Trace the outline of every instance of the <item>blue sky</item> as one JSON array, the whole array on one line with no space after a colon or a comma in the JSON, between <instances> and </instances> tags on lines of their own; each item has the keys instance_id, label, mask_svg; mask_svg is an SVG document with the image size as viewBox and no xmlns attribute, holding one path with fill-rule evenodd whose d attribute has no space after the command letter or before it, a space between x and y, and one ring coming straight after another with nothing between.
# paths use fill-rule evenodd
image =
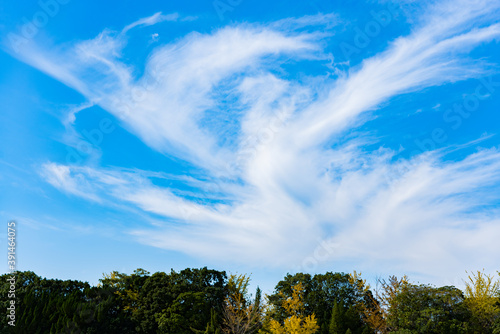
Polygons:
<instances>
[{"instance_id":1,"label":"blue sky","mask_svg":"<svg viewBox=\"0 0 500 334\"><path fill-rule=\"evenodd\" d=\"M268 290L287 272L361 271L371 280L378 276L407 274L416 281L461 285L466 270L498 271L500 223L499 76L500 3L496 1L243 1L238 0L165 2L47 0L28 4L4 3L0 5L1 30L0 75L0 219L18 221L18 268L49 277L80 279L96 284L102 273L116 270L129 273L140 266L152 272L205 266L233 272L252 273L253 281ZM6 249L6 233L2 231L2 243Z\"/></svg>"}]
</instances>

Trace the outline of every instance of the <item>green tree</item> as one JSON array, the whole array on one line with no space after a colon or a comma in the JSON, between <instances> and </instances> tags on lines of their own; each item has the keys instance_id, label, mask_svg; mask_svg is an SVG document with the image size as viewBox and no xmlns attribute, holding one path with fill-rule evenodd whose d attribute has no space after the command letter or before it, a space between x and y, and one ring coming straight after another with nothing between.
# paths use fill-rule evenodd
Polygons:
<instances>
[{"instance_id":1,"label":"green tree","mask_svg":"<svg viewBox=\"0 0 500 334\"><path fill-rule=\"evenodd\" d=\"M390 276L388 280L379 279L377 283L377 288L374 295L370 290L370 286L365 280L361 278L361 274L354 271L349 277L350 283L358 288L356 289L363 292L364 300L357 300L357 307L360 311L364 325L363 332L367 332L366 328L368 327L370 332L383 333L396 330L389 327L387 320L391 313L397 309L396 297L400 295L409 284L406 275L399 279L395 276Z\"/></svg>"},{"instance_id":2,"label":"green tree","mask_svg":"<svg viewBox=\"0 0 500 334\"><path fill-rule=\"evenodd\" d=\"M201 331L195 330L196 333L203 334L221 334L221 332L217 315L214 309L212 309L211 312L211 319L209 324L207 324L205 331Z\"/></svg>"},{"instance_id":3,"label":"green tree","mask_svg":"<svg viewBox=\"0 0 500 334\"><path fill-rule=\"evenodd\" d=\"M15 328L0 326L0 333L71 333L75 332L82 333L118 333L125 334L133 332L133 326L118 308L118 299L112 292L100 287L91 287L88 283L79 281L50 279L42 278L31 272L17 272L16 277L16 324ZM2 284L0 289L8 288Z\"/></svg>"},{"instance_id":4,"label":"green tree","mask_svg":"<svg viewBox=\"0 0 500 334\"><path fill-rule=\"evenodd\" d=\"M394 331L408 330L415 333L430 334L458 334L467 332L469 314L464 304L464 297L461 291L454 287L445 287L437 288L426 285L414 285L410 284L397 294L391 304L387 319L388 326Z\"/></svg>"},{"instance_id":5,"label":"green tree","mask_svg":"<svg viewBox=\"0 0 500 334\"><path fill-rule=\"evenodd\" d=\"M204 268L199 269L186 269L179 272L172 271L168 274L161 272L156 273L147 278L138 293L137 307L134 316L138 323L137 333L167 333L190 334L195 330L205 330L207 325L211 320L211 310L214 309L219 316L226 294L226 273Z\"/></svg>"},{"instance_id":6,"label":"green tree","mask_svg":"<svg viewBox=\"0 0 500 334\"><path fill-rule=\"evenodd\" d=\"M329 334L340 334L345 333L346 329L346 327L344 321L344 312L343 307L340 303L335 302L332 312L332 314L329 326Z\"/></svg>"},{"instance_id":7,"label":"green tree","mask_svg":"<svg viewBox=\"0 0 500 334\"><path fill-rule=\"evenodd\" d=\"M336 301L344 306L348 309L352 306L352 308L348 315L351 319L347 320L354 334L361 334L364 328L364 323L361 305L366 304L366 308L372 307L367 304L371 302L367 296L372 292L360 288L357 282L352 282L349 274L328 272L324 274L319 274L312 276L308 274L300 273L293 275L288 275L276 285L274 293L269 297L269 301L273 308L272 312L277 313L272 316L282 321L284 317L284 310L282 306L283 298L288 298L291 294L291 287L299 282L303 284L304 288L304 311L306 315L310 315L314 313L317 317L317 322L320 327L320 334L328 334L330 330L329 325L331 320L333 307Z\"/></svg>"}]
</instances>

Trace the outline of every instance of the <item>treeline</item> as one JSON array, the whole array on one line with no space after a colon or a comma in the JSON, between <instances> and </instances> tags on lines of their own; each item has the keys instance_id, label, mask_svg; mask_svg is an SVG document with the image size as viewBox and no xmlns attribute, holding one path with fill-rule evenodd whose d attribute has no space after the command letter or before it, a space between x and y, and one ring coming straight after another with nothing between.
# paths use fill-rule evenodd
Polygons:
<instances>
[{"instance_id":1,"label":"treeline","mask_svg":"<svg viewBox=\"0 0 500 334\"><path fill-rule=\"evenodd\" d=\"M202 268L151 274L143 269L137 269L131 275L115 272L105 275L95 287L85 282L42 278L31 271L15 272L15 327L9 312L11 287L10 274L1 275L1 308L5 313L0 328L0 333L55 333L95 333L116 334L138 333L207 334L238 333L355 334L388 333L411 334L416 333L435 334L500 334L500 280L480 272L468 276L465 292L451 286L439 287L412 283L405 277L380 280L373 289L355 272L351 274L329 272L313 275L301 273L285 276L276 286L271 296L262 296L259 288L253 293L249 293L249 277L245 275L228 275L223 271Z\"/></svg>"}]
</instances>

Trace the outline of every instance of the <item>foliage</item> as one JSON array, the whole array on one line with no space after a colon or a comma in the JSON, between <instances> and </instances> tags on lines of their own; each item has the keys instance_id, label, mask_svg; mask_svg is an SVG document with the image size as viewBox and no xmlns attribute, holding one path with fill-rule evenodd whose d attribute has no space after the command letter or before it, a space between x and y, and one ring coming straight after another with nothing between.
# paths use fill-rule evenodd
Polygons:
<instances>
[{"instance_id":1,"label":"foliage","mask_svg":"<svg viewBox=\"0 0 500 334\"><path fill-rule=\"evenodd\" d=\"M211 318L210 323L208 323L204 331L193 329L193 333L194 332L198 334L221 334L221 332L219 324L218 317L214 309L211 309Z\"/></svg>"},{"instance_id":2,"label":"foliage","mask_svg":"<svg viewBox=\"0 0 500 334\"><path fill-rule=\"evenodd\" d=\"M225 288L226 278L225 273L201 268L203 269L187 269L177 273L173 271L168 275L164 273L157 273L151 276L140 268L130 275L113 272L103 277L97 287L92 287L87 283L76 281L64 281L41 278L31 272L20 272L16 274L16 327L10 327L4 320L0 326L0 333L55 333L59 334L68 333L88 334L93 333L125 334L130 333L193 333L192 329L205 329L213 320L214 310L219 316L222 303L225 297ZM6 280L9 275L3 275L0 290L6 297L9 286ZM1 298L1 306L7 308L8 298Z\"/></svg>"},{"instance_id":3,"label":"foliage","mask_svg":"<svg viewBox=\"0 0 500 334\"><path fill-rule=\"evenodd\" d=\"M304 315L305 310L303 298L304 294L304 288L301 282L300 282L292 286L292 295L286 298L282 292L284 300L282 305L285 311L286 317L281 323L274 319L271 319L270 324L270 332L273 334L311 334L316 333L319 329L315 315Z\"/></svg>"},{"instance_id":4,"label":"foliage","mask_svg":"<svg viewBox=\"0 0 500 334\"><path fill-rule=\"evenodd\" d=\"M358 301L357 305L361 312L364 323L373 331L377 333L387 333L395 330L388 325L387 320L397 308L396 297L404 291L407 286L409 286L408 278L404 276L399 279L395 276L390 276L388 280L382 279L377 279L377 287L375 290L375 295L372 294L370 285L366 283L366 280L362 279L360 274L355 271L348 276L351 284L355 285L359 291L363 291L365 298L361 303ZM368 330L364 329L365 333Z\"/></svg>"},{"instance_id":5,"label":"foliage","mask_svg":"<svg viewBox=\"0 0 500 334\"><path fill-rule=\"evenodd\" d=\"M495 320L500 314L500 308L498 304L498 296L500 289L500 281L496 279L493 275L488 275L477 270L477 273L472 273L465 282L465 302L472 315L472 326L476 332L487 332L492 330Z\"/></svg>"},{"instance_id":6,"label":"foliage","mask_svg":"<svg viewBox=\"0 0 500 334\"><path fill-rule=\"evenodd\" d=\"M273 313L272 317L279 321L283 321L285 317L285 311L282 305L284 298L291 297L292 286L300 282L304 287L304 315L310 315L315 314L320 328L319 333L324 334L328 334L333 310L336 301L341 304L347 309L351 308L349 312L343 315L351 318L345 320L350 322L352 332L356 334L361 334L365 326L363 320L362 309L359 305L366 305L366 308L374 308L369 305L370 299L368 296L370 292L361 288L357 281L352 282L349 274L328 272L324 274L317 274L313 276L306 274L300 273L293 275L288 275L276 285L275 292L269 297L269 301L273 308L269 311Z\"/></svg>"},{"instance_id":7,"label":"foliage","mask_svg":"<svg viewBox=\"0 0 500 334\"><path fill-rule=\"evenodd\" d=\"M0 333L71 333L75 332L84 333L133 333L133 328L128 318L119 310L118 299L112 292L103 287L91 287L88 283L70 280L66 281L42 278L31 272L16 272L16 327L10 327L5 323L1 324ZM8 287L5 282L8 275L3 275L1 289L3 295ZM9 302L6 297L1 303Z\"/></svg>"},{"instance_id":8,"label":"foliage","mask_svg":"<svg viewBox=\"0 0 500 334\"><path fill-rule=\"evenodd\" d=\"M247 334L256 333L262 325L261 293L259 288L257 288L256 296L254 302L250 302L250 297L248 293L249 280L250 280L249 276L243 275L231 275L227 283L228 295L224 301L223 316L223 321L224 325L223 332L229 334Z\"/></svg>"},{"instance_id":9,"label":"foliage","mask_svg":"<svg viewBox=\"0 0 500 334\"><path fill-rule=\"evenodd\" d=\"M342 305L336 302L335 303L332 311L332 315L331 320L329 326L329 334L342 334L346 332L345 324L343 318L344 311Z\"/></svg>"},{"instance_id":10,"label":"foliage","mask_svg":"<svg viewBox=\"0 0 500 334\"><path fill-rule=\"evenodd\" d=\"M437 288L426 285L414 285L408 284L394 299L387 320L389 327L395 330L409 330L415 333L458 334L467 332L467 323L470 316L464 304L464 297L462 293L459 289L452 287L443 287Z\"/></svg>"},{"instance_id":11,"label":"foliage","mask_svg":"<svg viewBox=\"0 0 500 334\"><path fill-rule=\"evenodd\" d=\"M15 273L16 327L8 326L6 316L0 323L0 334L9 333L90 334L94 333L125 334L137 333L142 334L170 333L181 334L263 333L268 334L288 333L353 334L393 333L404 334L500 334L500 281L480 271L469 275L464 293L455 287L438 287L411 284L405 276L399 279L393 276L378 282L374 292L360 274L328 273L313 275L300 273L286 276L277 284L273 294L267 297L267 303L262 303L260 289L252 296L248 293L249 277L245 275L231 275L228 280L224 271L188 268L179 272L159 272L152 274L139 268L129 275L114 271L104 276L96 287L85 282L42 278L30 271ZM1 275L0 290L0 307L6 310L9 304L10 274Z\"/></svg>"},{"instance_id":12,"label":"foliage","mask_svg":"<svg viewBox=\"0 0 500 334\"><path fill-rule=\"evenodd\" d=\"M191 334L195 330L204 330L207 324L211 322L211 309L220 314L222 305L226 295L225 285L226 281L226 273L204 268L201 269L185 269L178 273L172 270L170 274L162 273L155 273L146 280L139 292L140 303L134 318L138 325L137 332L142 333L166 333Z\"/></svg>"},{"instance_id":13,"label":"foliage","mask_svg":"<svg viewBox=\"0 0 500 334\"><path fill-rule=\"evenodd\" d=\"M496 318L496 320L493 326L492 334L500 334L500 316L499 314Z\"/></svg>"},{"instance_id":14,"label":"foliage","mask_svg":"<svg viewBox=\"0 0 500 334\"><path fill-rule=\"evenodd\" d=\"M395 329L389 324L387 320L391 318L395 318L395 315L398 311L400 305L397 299L399 295L403 293L408 288L410 284L406 275L398 279L396 276L391 276L387 279L389 280L379 279L377 283L381 286L377 288L375 294L377 300L379 301L378 306L378 311L382 314L384 319L386 319L386 326L385 331Z\"/></svg>"}]
</instances>

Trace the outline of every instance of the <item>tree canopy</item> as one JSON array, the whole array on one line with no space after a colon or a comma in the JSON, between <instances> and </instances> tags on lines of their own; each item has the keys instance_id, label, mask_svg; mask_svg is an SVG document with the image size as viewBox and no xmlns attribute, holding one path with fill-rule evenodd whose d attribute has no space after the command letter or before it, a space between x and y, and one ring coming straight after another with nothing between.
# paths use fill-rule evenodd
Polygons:
<instances>
[{"instance_id":1,"label":"tree canopy","mask_svg":"<svg viewBox=\"0 0 500 334\"><path fill-rule=\"evenodd\" d=\"M131 275L114 271L104 275L97 286L90 286L87 282L43 278L30 271L15 272L16 327L10 326L6 316L0 324L0 333L61 334L65 333L150 334L166 333L185 334L189 333L206 334L280 334L284 333L319 334L373 334L378 333L421 334L500 334L500 280L496 277L479 272L469 275L464 292L452 286L437 287L423 284L413 284L406 278L390 277L386 280L379 280L378 288L374 290L355 272L351 274L329 272L312 276L306 273L288 274L276 285L273 293L262 298L260 288L252 295L248 292L250 277L246 275L228 275L224 272L206 268L150 273L143 269L137 269ZM4 274L0 286L0 305L5 311L9 305L10 274Z\"/></svg>"}]
</instances>

